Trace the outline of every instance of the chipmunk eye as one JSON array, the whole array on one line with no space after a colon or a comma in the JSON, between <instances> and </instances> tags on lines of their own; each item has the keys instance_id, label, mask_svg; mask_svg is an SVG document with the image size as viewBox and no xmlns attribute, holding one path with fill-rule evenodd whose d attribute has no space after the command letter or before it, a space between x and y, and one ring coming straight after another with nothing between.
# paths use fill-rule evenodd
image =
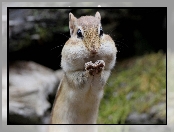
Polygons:
<instances>
[{"instance_id":1,"label":"chipmunk eye","mask_svg":"<svg viewBox=\"0 0 174 132\"><path fill-rule=\"evenodd\" d=\"M78 29L77 33L77 37L80 38L84 37L83 36L82 33L80 29Z\"/></svg>"},{"instance_id":2,"label":"chipmunk eye","mask_svg":"<svg viewBox=\"0 0 174 132\"><path fill-rule=\"evenodd\" d=\"M101 26L100 28L100 36L104 35L103 34L103 31Z\"/></svg>"}]
</instances>

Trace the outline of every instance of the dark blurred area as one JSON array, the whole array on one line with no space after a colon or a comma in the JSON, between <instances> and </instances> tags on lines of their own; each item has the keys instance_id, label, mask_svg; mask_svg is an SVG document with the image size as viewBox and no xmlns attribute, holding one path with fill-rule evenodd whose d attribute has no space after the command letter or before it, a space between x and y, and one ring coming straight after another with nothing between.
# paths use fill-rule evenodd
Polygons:
<instances>
[{"instance_id":1,"label":"dark blurred area","mask_svg":"<svg viewBox=\"0 0 174 132\"><path fill-rule=\"evenodd\" d=\"M86 9L80 9L74 8L70 9L60 9L56 8L46 9L41 8L35 9L25 9L19 8L9 9L9 29L8 52L8 61L10 62L18 60L31 60L54 70L60 69L61 51L63 46L70 36L69 29L69 13L71 12L78 18L84 15L95 15L96 11L100 12L102 18L101 23L102 21L103 30L105 34L109 34L115 42L118 49L117 59L120 60L134 56L137 56L152 52L157 52L161 49L165 54L167 50L167 32L166 28L167 20L167 8L158 7L154 8L144 8L137 8L113 8L109 9L107 8Z\"/></svg>"}]
</instances>

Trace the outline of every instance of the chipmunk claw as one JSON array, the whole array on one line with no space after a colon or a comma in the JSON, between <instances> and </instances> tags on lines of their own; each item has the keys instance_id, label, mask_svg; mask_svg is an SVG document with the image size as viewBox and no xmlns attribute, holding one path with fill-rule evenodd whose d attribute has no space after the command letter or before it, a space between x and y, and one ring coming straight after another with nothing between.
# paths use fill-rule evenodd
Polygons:
<instances>
[{"instance_id":1,"label":"chipmunk claw","mask_svg":"<svg viewBox=\"0 0 174 132\"><path fill-rule=\"evenodd\" d=\"M85 63L85 70L89 72L90 75L94 76L96 74L102 73L100 72L104 69L105 63L103 60L98 60L94 63L92 63L92 61Z\"/></svg>"}]
</instances>

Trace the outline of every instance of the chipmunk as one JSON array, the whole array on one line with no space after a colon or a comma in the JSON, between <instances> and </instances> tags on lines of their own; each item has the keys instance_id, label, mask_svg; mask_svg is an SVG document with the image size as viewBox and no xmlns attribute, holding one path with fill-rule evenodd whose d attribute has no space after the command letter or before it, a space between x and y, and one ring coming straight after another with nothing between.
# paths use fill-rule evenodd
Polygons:
<instances>
[{"instance_id":1,"label":"chipmunk","mask_svg":"<svg viewBox=\"0 0 174 132\"><path fill-rule=\"evenodd\" d=\"M69 13L69 27L71 36L69 39L65 44L62 50L61 66L64 72L64 76L59 86L58 90L53 107L51 115L51 124L95 124L97 119L99 105L103 95L104 87L110 75L111 70L115 65L117 49L114 42L110 36L103 33L101 22L101 17L99 12L96 12L95 16L83 16L78 19L71 13Z\"/></svg>"}]
</instances>

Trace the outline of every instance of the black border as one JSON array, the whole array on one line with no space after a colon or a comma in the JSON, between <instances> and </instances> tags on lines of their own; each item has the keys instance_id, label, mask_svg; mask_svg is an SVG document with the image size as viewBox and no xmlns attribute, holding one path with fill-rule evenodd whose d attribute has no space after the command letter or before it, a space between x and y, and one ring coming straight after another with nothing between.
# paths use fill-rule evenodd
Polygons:
<instances>
[{"instance_id":1,"label":"black border","mask_svg":"<svg viewBox=\"0 0 174 132\"><path fill-rule=\"evenodd\" d=\"M10 124L9 121L9 63L8 59L9 47L9 9L78 9L76 8L81 9L98 9L96 8L101 9L128 9L132 8L131 9L135 8L133 9L152 8L166 8L166 36L167 34L167 7L162 7L162 6L160 7L7 7L7 125L167 125L167 50L166 53L166 124ZM167 45L166 46L167 48Z\"/></svg>"}]
</instances>

